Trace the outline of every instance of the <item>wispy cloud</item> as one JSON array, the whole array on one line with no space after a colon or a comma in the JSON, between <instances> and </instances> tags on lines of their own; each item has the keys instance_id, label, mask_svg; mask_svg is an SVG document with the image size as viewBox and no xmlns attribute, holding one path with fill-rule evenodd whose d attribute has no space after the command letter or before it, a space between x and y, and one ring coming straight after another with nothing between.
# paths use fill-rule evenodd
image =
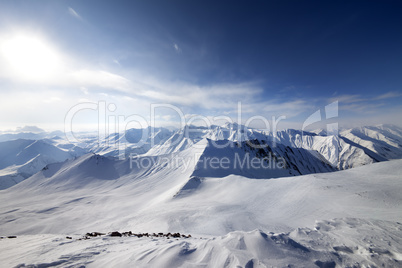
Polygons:
<instances>
[{"instance_id":1,"label":"wispy cloud","mask_svg":"<svg viewBox=\"0 0 402 268\"><path fill-rule=\"evenodd\" d=\"M402 96L402 93L398 92L389 92L387 93L386 93L376 97L375 99L378 100L382 100L391 98L398 97Z\"/></svg>"},{"instance_id":2,"label":"wispy cloud","mask_svg":"<svg viewBox=\"0 0 402 268\"><path fill-rule=\"evenodd\" d=\"M296 100L285 100L287 101L272 100L265 102L260 106L264 106L262 110L273 114L274 115L284 115L288 118L291 118L301 114L307 111L314 109L315 100L310 100L298 99Z\"/></svg>"},{"instance_id":3,"label":"wispy cloud","mask_svg":"<svg viewBox=\"0 0 402 268\"><path fill-rule=\"evenodd\" d=\"M68 11L70 15L80 20L82 20L82 18L73 8L69 7L68 6Z\"/></svg>"},{"instance_id":4,"label":"wispy cloud","mask_svg":"<svg viewBox=\"0 0 402 268\"><path fill-rule=\"evenodd\" d=\"M150 100L184 106L208 109L220 109L237 108L237 101L254 102L256 96L262 93L262 89L252 83L228 84L217 84L210 86L201 86L189 83L164 81L153 78L138 78L138 82L133 83L139 85L137 89L132 91L134 94L151 99Z\"/></svg>"},{"instance_id":5,"label":"wispy cloud","mask_svg":"<svg viewBox=\"0 0 402 268\"><path fill-rule=\"evenodd\" d=\"M351 95L345 94L347 95L342 95L330 98L329 101L332 102L337 101L344 104L351 103L353 103L367 101L367 99L363 97L362 96L357 94Z\"/></svg>"},{"instance_id":6,"label":"wispy cloud","mask_svg":"<svg viewBox=\"0 0 402 268\"><path fill-rule=\"evenodd\" d=\"M381 108L386 106L385 100L392 98L401 97L402 94L397 92L388 92L383 94L375 96L367 96L363 97L363 96L357 94L353 95L342 95L335 97L329 98L329 102L339 101L340 109L352 112L365 113L373 114L378 112Z\"/></svg>"},{"instance_id":7,"label":"wispy cloud","mask_svg":"<svg viewBox=\"0 0 402 268\"><path fill-rule=\"evenodd\" d=\"M175 44L174 42L173 47L177 53L180 53L181 51L181 49L176 42Z\"/></svg>"},{"instance_id":8,"label":"wispy cloud","mask_svg":"<svg viewBox=\"0 0 402 268\"><path fill-rule=\"evenodd\" d=\"M94 86L121 91L122 92L130 92L131 88L132 88L130 80L129 80L122 76L109 72L101 70L82 69L77 71L72 72L68 77L70 82L69 83L73 85L82 87L89 86Z\"/></svg>"}]
</instances>

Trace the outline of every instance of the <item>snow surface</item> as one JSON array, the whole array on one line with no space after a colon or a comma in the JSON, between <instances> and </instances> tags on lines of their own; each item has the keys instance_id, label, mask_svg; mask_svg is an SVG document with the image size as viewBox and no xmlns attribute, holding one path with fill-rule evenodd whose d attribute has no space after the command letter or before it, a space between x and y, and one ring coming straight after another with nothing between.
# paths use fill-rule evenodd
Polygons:
<instances>
[{"instance_id":1,"label":"snow surface","mask_svg":"<svg viewBox=\"0 0 402 268\"><path fill-rule=\"evenodd\" d=\"M34 170L44 155L52 156L55 163L46 165L28 179L13 177L24 181L0 192L0 236L18 235L14 238L0 238L0 267L11 267L207 267L402 267L402 162L400 153L402 130L391 126L382 126L341 131L341 136L320 136L313 132L303 136L300 131L290 130L270 134L236 125L228 125L210 130L205 128L189 127L174 133L161 130L158 144L151 148L131 146L145 150L143 154L122 161L110 156L91 153L80 156L88 147L79 148L77 144L69 144L58 137L36 141L16 140L0 143L3 172L18 170ZM235 160L236 155L242 157L247 155L259 159L285 159L285 165L261 171L255 168L214 168L203 163L211 158ZM174 233L191 234L192 238L140 237L116 237L104 236L78 241L85 233L94 231L107 233L113 231L132 231L136 233ZM336 145L340 145L340 166L329 165L334 158ZM252 148L249 142L269 145L262 150ZM139 131L130 131L131 141L136 141ZM181 131L191 131L191 136L179 135ZM96 141L89 135L87 140L94 146ZM253 138L245 139L245 132ZM224 143L230 144L224 147L216 146Z\"/></svg>"},{"instance_id":2,"label":"snow surface","mask_svg":"<svg viewBox=\"0 0 402 268\"><path fill-rule=\"evenodd\" d=\"M0 143L0 189L6 189L20 182L41 170L43 168L48 164L65 161L83 153L79 151L73 146L67 150L60 149L50 144L49 140L30 140L18 139Z\"/></svg>"},{"instance_id":3,"label":"snow surface","mask_svg":"<svg viewBox=\"0 0 402 268\"><path fill-rule=\"evenodd\" d=\"M77 240L78 236L70 240L61 235L28 235L12 239L1 239L2 255L0 255L0 263L5 267L160 267L397 267L401 265L402 257L402 239L400 234L402 230L402 224L385 221L371 221L352 218L345 218L328 221L318 221L314 229L306 228L299 228L289 233L266 233L260 230L255 230L248 232L238 231L229 233L223 236L194 237L183 239L121 237L99 237L88 240Z\"/></svg>"},{"instance_id":4,"label":"snow surface","mask_svg":"<svg viewBox=\"0 0 402 268\"><path fill-rule=\"evenodd\" d=\"M3 191L0 197L0 235L19 235L16 239L2 239L0 243L4 257L0 259L2 266L11 266L20 264L53 265L121 266L188 267L197 266L218 267L239 265L243 267L274 266L306 266L331 267L335 264L343 266L355 264L397 266L401 260L401 226L398 222L402 221L402 160L387 161L344 171L274 179L252 179L235 175L220 178L212 177L191 177L198 159L191 159L186 170L181 166L168 168L162 164L146 168L129 168L127 162L91 154L67 162L50 165L44 170L15 186ZM135 238L125 237L119 238L105 237L82 241L75 241L79 236L92 231L110 232L115 230L141 232L179 232L193 235L191 239ZM195 154L193 150L185 150L180 153L192 158ZM66 240L65 235L73 235L75 240Z\"/></svg>"}]
</instances>

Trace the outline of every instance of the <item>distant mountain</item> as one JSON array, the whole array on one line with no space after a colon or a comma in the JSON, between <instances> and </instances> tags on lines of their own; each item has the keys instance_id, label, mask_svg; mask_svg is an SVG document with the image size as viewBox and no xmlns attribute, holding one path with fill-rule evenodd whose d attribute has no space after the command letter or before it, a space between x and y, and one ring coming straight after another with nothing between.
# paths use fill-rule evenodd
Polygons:
<instances>
[{"instance_id":1,"label":"distant mountain","mask_svg":"<svg viewBox=\"0 0 402 268\"><path fill-rule=\"evenodd\" d=\"M125 158L132 156L158 157L177 154L190 148L208 144L207 148L199 153L213 157L219 155L221 159L225 157L232 159L236 156L243 155L247 152L250 156L255 157L257 151L253 151L251 147L246 146L251 142L268 146L258 154L266 154L262 158L271 155L284 160L287 166L286 171L270 171L269 174L251 169L247 170L240 168L230 170L218 169L203 172L213 176L221 176L231 174L260 178L288 176L316 173L347 169L378 162L402 158L402 128L390 125L382 125L341 130L338 135L326 135L326 131L320 130L309 132L290 129L273 132L250 128L234 123L218 126L205 127L191 126L186 126L182 129L174 131L164 128L129 129L124 133L111 133L103 139L99 139L96 133L77 133L77 140L72 144L60 133L27 133L13 134L15 139L18 135L36 137L40 144L48 144L52 151L45 153L37 153L36 145L25 151L17 158L0 156L0 166L3 184L2 189L19 182L35 173L49 163L58 162L90 152L105 156ZM8 145L4 144L2 150L3 154L15 154L13 146L27 147L30 142L22 140L10 140ZM213 146L218 141L222 143L231 143L230 148L214 150ZM0 138L12 138L3 134ZM59 158L60 153L65 156Z\"/></svg>"},{"instance_id":2,"label":"distant mountain","mask_svg":"<svg viewBox=\"0 0 402 268\"><path fill-rule=\"evenodd\" d=\"M4 189L12 186L29 177L44 168L47 164L66 161L65 160L78 156L81 152L74 147L64 150L50 144L48 140L33 140L19 139L17 140L12 140L4 142L0 142L0 189Z\"/></svg>"},{"instance_id":3,"label":"distant mountain","mask_svg":"<svg viewBox=\"0 0 402 268\"><path fill-rule=\"evenodd\" d=\"M64 132L60 131L44 132L31 132L23 131L25 132L11 133L4 133L0 134L0 142L12 140L23 139L37 140L40 139L51 138L57 136L65 136Z\"/></svg>"},{"instance_id":4,"label":"distant mountain","mask_svg":"<svg viewBox=\"0 0 402 268\"><path fill-rule=\"evenodd\" d=\"M273 133L268 131L248 128L237 124L227 124L223 126L213 126L210 128L187 126L183 129L175 132L166 142L151 148L146 153L146 155L156 155L167 154L180 151L189 148L202 139L207 138L213 140L227 140L235 142L239 142L249 140L254 140L270 142L275 146L283 145L292 148L298 148L318 152L313 154L320 159L324 158L336 168L341 170L360 166L372 163L402 158L402 129L395 126L385 125L373 127L356 128L341 131L338 136L329 135L325 135L326 131L308 132L303 132L299 130L289 129Z\"/></svg>"}]
</instances>

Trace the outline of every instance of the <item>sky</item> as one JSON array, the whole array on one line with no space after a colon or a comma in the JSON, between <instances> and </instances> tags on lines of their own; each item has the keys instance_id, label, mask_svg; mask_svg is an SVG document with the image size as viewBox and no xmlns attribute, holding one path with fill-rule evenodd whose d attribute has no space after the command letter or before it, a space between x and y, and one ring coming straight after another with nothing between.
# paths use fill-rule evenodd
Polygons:
<instances>
[{"instance_id":1,"label":"sky","mask_svg":"<svg viewBox=\"0 0 402 268\"><path fill-rule=\"evenodd\" d=\"M275 120L277 129L325 126L330 123L338 123L340 127L348 127L388 123L402 126L402 1L286 1L129 1L23 1L0 1L0 130L21 129L25 126L34 126L49 130L64 129L67 124L75 130L95 129L98 124L106 124L110 129L154 123L159 126L176 125L183 122L196 124L219 123L232 120L257 127L273 126ZM327 107L336 105L336 114L329 115ZM319 117L309 121L309 117L318 111Z\"/></svg>"}]
</instances>

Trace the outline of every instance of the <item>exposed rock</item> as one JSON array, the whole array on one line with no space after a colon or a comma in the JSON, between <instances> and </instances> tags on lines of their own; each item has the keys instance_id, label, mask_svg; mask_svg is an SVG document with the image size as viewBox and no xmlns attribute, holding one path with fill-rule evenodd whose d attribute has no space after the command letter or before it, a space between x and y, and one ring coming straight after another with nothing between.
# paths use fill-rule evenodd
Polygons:
<instances>
[{"instance_id":1,"label":"exposed rock","mask_svg":"<svg viewBox=\"0 0 402 268\"><path fill-rule=\"evenodd\" d=\"M115 237L121 237L122 235L120 232L116 231L113 232L112 233L111 231L110 236Z\"/></svg>"}]
</instances>

